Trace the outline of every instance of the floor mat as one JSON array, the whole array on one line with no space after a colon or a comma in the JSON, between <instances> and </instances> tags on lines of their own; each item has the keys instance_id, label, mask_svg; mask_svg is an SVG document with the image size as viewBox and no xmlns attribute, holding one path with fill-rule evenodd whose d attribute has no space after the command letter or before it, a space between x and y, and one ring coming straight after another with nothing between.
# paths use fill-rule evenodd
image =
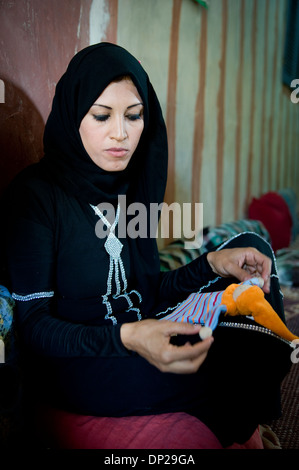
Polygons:
<instances>
[{"instance_id":1,"label":"floor mat","mask_svg":"<svg viewBox=\"0 0 299 470\"><path fill-rule=\"evenodd\" d=\"M281 397L282 403L282 417L270 424L271 429L274 431L278 438L282 449L299 449L299 346L297 346L292 355L293 363L290 371L283 381L281 389L282 393ZM283 288L286 318L288 327L293 333L299 336L299 288Z\"/></svg>"}]
</instances>

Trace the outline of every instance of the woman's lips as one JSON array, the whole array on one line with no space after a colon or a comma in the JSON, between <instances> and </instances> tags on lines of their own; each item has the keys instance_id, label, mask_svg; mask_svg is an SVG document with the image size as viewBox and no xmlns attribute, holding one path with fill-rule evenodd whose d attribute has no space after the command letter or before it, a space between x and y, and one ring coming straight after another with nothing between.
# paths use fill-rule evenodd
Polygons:
<instances>
[{"instance_id":1,"label":"woman's lips","mask_svg":"<svg viewBox=\"0 0 299 470\"><path fill-rule=\"evenodd\" d=\"M106 150L106 152L115 157L123 157L128 153L128 149L124 148L110 148Z\"/></svg>"}]
</instances>

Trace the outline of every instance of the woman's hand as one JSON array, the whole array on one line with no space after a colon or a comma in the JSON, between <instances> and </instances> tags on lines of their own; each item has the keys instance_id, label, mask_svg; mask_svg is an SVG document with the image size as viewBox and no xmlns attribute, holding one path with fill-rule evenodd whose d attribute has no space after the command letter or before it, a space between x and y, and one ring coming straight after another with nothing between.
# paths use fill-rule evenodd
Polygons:
<instances>
[{"instance_id":1,"label":"woman's hand","mask_svg":"<svg viewBox=\"0 0 299 470\"><path fill-rule=\"evenodd\" d=\"M265 293L270 293L270 278L272 262L270 258L264 255L256 249L251 247L247 248L237 248L225 249L208 253L207 259L213 271L217 274L223 277L234 277L242 282L253 277L262 277L264 281L263 289Z\"/></svg>"},{"instance_id":2,"label":"woman's hand","mask_svg":"<svg viewBox=\"0 0 299 470\"><path fill-rule=\"evenodd\" d=\"M139 322L129 323L123 324L120 331L121 339L125 347L129 350L135 351L153 365L163 372L168 372L184 374L195 373L206 358L209 349L213 341L213 337L200 341L193 345L187 343L182 346L176 346L170 343L171 336L178 334L183 335L189 335L198 334L201 326L185 323L180 323L164 320L147 319Z\"/></svg>"}]
</instances>

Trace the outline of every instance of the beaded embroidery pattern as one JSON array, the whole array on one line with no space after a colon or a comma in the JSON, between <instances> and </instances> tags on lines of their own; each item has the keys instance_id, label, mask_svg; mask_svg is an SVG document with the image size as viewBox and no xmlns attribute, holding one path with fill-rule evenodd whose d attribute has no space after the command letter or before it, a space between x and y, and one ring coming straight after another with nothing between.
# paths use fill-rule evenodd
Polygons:
<instances>
[{"instance_id":1,"label":"beaded embroidery pattern","mask_svg":"<svg viewBox=\"0 0 299 470\"><path fill-rule=\"evenodd\" d=\"M107 289L106 294L103 295L103 303L106 305L107 311L105 318L111 320L114 325L117 324L117 320L113 313L112 307L108 297L112 295L112 283L113 275L116 288L116 293L111 296L115 299L123 297L128 301L128 307L127 311L136 311L138 321L142 319L139 308L133 307L133 303L129 296L131 293L135 293L141 304L142 298L138 291L134 290L127 292L127 280L125 270L121 256L123 245L114 233L119 220L120 210L120 205L118 204L116 215L114 222L111 224L97 206L90 205L95 213L102 221L106 226L109 231L106 241L104 245L106 251L109 256L109 270L107 280Z\"/></svg>"}]
</instances>

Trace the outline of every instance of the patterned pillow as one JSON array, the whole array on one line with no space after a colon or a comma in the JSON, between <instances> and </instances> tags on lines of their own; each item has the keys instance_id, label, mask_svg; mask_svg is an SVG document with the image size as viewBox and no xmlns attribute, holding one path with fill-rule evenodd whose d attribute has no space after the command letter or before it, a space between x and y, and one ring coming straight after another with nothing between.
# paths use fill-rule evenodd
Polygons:
<instances>
[{"instance_id":1,"label":"patterned pillow","mask_svg":"<svg viewBox=\"0 0 299 470\"><path fill-rule=\"evenodd\" d=\"M224 223L218 226L212 227L209 228L206 234L204 234L204 243L205 251L210 251L214 249L221 244L231 238L241 233L246 232L251 232L255 233L259 235L263 238L270 243L271 241L270 236L263 223L257 220L241 219L242 220L235 221L228 223Z\"/></svg>"},{"instance_id":2,"label":"patterned pillow","mask_svg":"<svg viewBox=\"0 0 299 470\"><path fill-rule=\"evenodd\" d=\"M5 340L9 333L11 328L13 316L13 312L14 302L9 292L6 287L0 285L0 340Z\"/></svg>"},{"instance_id":3,"label":"patterned pillow","mask_svg":"<svg viewBox=\"0 0 299 470\"><path fill-rule=\"evenodd\" d=\"M199 256L205 252L213 250L222 243L231 238L243 232L254 232L261 236L270 243L270 236L263 223L257 220L242 219L240 220L226 223L213 227L206 227L203 231L203 242L200 248L192 249L188 249L185 247L184 240L178 240L170 244L160 251L160 258L161 270L164 271L172 270L186 264Z\"/></svg>"}]
</instances>

